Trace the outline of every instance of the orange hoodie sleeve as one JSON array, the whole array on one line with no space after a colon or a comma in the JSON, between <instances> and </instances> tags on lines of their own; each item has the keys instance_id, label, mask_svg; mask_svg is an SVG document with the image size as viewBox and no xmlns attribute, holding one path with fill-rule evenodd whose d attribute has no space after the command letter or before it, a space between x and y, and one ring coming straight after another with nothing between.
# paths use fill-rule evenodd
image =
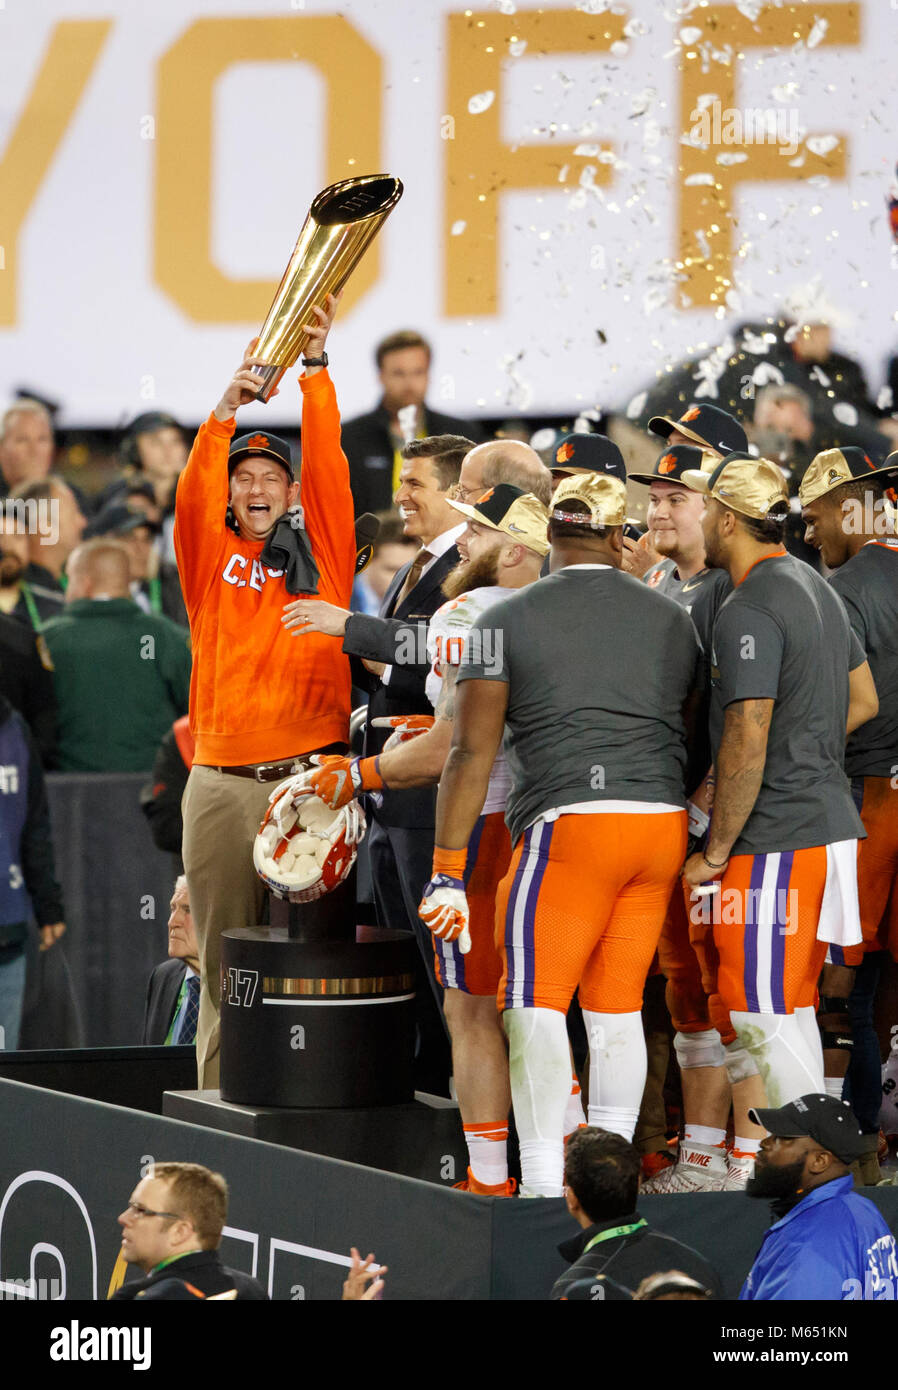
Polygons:
<instances>
[{"instance_id":1,"label":"orange hoodie sleeve","mask_svg":"<svg viewBox=\"0 0 898 1390\"><path fill-rule=\"evenodd\" d=\"M226 529L225 518L228 496L228 449L235 430L235 419L221 423L213 413L200 427L177 486L175 511L174 544L180 578L188 615L192 617L200 605L211 583L216 579L223 535Z\"/></svg>"},{"instance_id":2,"label":"orange hoodie sleeve","mask_svg":"<svg viewBox=\"0 0 898 1390\"><path fill-rule=\"evenodd\" d=\"M310 377L302 376L299 380L303 396L301 498L306 528L321 577L321 596L345 608L349 606L353 582L356 555L353 500L349 480L349 467L341 446L340 418L334 386L326 369Z\"/></svg>"}]
</instances>

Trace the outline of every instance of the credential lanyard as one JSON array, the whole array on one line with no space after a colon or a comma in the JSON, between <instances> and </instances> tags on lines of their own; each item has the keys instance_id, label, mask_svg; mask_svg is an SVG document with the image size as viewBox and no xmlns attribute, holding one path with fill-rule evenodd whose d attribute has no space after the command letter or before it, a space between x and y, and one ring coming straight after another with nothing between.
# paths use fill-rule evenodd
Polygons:
<instances>
[{"instance_id":1,"label":"credential lanyard","mask_svg":"<svg viewBox=\"0 0 898 1390\"><path fill-rule=\"evenodd\" d=\"M613 1228L599 1233L592 1238L584 1248L582 1254L586 1253L599 1244L617 1237L629 1235L647 1225L646 1219L642 1218L634 1223Z\"/></svg>"}]
</instances>

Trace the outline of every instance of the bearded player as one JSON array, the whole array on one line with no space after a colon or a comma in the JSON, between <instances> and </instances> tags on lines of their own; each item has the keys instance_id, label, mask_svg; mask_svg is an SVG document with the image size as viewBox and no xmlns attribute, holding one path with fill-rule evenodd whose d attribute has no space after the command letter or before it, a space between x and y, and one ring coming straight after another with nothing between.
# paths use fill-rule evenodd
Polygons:
<instances>
[{"instance_id":1,"label":"bearded player","mask_svg":"<svg viewBox=\"0 0 898 1390\"><path fill-rule=\"evenodd\" d=\"M641 1015L643 988L687 843L683 788L687 706L700 653L692 625L682 610L620 570L627 490L619 479L587 473L563 481L553 498L549 527L552 575L508 598L475 624L471 646L488 631L503 635L491 662L473 657L459 670L457 718L439 793L433 875L418 911L425 922L453 935L464 932L469 913L463 878L467 844L483 805L493 761L502 739L513 775L507 815L514 851L496 902L496 927L505 960L498 998L509 1043L510 1079L521 1154L523 1196L561 1195L569 1055L565 1016L578 985L590 1052L589 1123L632 1138L647 1070Z\"/></svg>"},{"instance_id":2,"label":"bearded player","mask_svg":"<svg viewBox=\"0 0 898 1390\"><path fill-rule=\"evenodd\" d=\"M537 580L547 551L547 509L535 496L509 484L500 484L473 504L450 503L469 523L457 543L462 559L441 586L449 600L432 617L427 638L431 669L426 688L436 713L433 721L423 715L392 719L400 743L371 758L329 758L307 779L317 795L336 808L363 791L398 790L435 785L439 779L451 744L457 676L466 660L496 658L486 635L473 652L469 647L472 624L500 600ZM470 839L465 880L471 911L468 939L449 942L434 932L437 979L444 990L444 1011L452 1042L454 1082L470 1158L464 1190L490 1195L511 1195L513 1184L507 1170L508 1115L511 1103L505 1043L495 1003L502 963L494 940L495 894L511 859L511 842L503 817L511 779L501 751L493 764L484 806ZM583 1119L582 1107L569 1122L571 1130ZM579 1086L571 1104L579 1105Z\"/></svg>"}]
</instances>

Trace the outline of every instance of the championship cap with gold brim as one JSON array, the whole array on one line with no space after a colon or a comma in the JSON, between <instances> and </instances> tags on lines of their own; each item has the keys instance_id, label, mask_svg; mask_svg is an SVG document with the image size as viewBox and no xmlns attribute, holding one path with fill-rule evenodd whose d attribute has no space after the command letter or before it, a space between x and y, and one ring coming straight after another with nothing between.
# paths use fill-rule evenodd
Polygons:
<instances>
[{"instance_id":1,"label":"championship cap with gold brim","mask_svg":"<svg viewBox=\"0 0 898 1390\"><path fill-rule=\"evenodd\" d=\"M450 500L449 505L469 519L504 534L542 556L548 554L549 544L547 537L548 511L536 496L509 484L500 484L484 493L473 505Z\"/></svg>"},{"instance_id":2,"label":"championship cap with gold brim","mask_svg":"<svg viewBox=\"0 0 898 1390\"><path fill-rule=\"evenodd\" d=\"M670 447L658 457L651 473L631 473L630 478L632 482L648 485L659 481L673 483L683 482L685 472L697 470L709 474L713 472L720 460L718 455L712 451L689 445L678 445Z\"/></svg>"},{"instance_id":3,"label":"championship cap with gold brim","mask_svg":"<svg viewBox=\"0 0 898 1390\"><path fill-rule=\"evenodd\" d=\"M624 483L615 477L596 473L587 473L564 478L555 491L551 503L551 519L589 526L617 527L625 523L627 512L627 492ZM574 500L583 503L588 509L588 515L568 511L565 503Z\"/></svg>"},{"instance_id":4,"label":"championship cap with gold brim","mask_svg":"<svg viewBox=\"0 0 898 1390\"><path fill-rule=\"evenodd\" d=\"M700 471L687 471L683 478L685 485L716 499L725 507L755 520L763 520L773 516L787 517L790 509L788 490L784 475L778 466L769 460L735 452L724 457L710 475Z\"/></svg>"},{"instance_id":5,"label":"championship cap with gold brim","mask_svg":"<svg viewBox=\"0 0 898 1390\"><path fill-rule=\"evenodd\" d=\"M883 464L878 464L861 447L849 446L842 449L835 448L823 451L815 456L802 477L798 492L803 507L843 485L861 479L878 476L886 486L895 486L898 482L898 453L890 454Z\"/></svg>"}]
</instances>

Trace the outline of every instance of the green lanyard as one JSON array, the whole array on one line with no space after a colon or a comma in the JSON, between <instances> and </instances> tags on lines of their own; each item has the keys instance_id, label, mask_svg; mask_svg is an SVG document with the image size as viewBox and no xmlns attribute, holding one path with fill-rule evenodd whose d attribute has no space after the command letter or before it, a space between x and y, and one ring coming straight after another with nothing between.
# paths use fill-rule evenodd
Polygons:
<instances>
[{"instance_id":1,"label":"green lanyard","mask_svg":"<svg viewBox=\"0 0 898 1390\"><path fill-rule=\"evenodd\" d=\"M584 1248L583 1255L599 1244L616 1237L629 1235L647 1225L646 1220L641 1218L634 1223L613 1228L599 1233L592 1238Z\"/></svg>"},{"instance_id":2,"label":"green lanyard","mask_svg":"<svg viewBox=\"0 0 898 1390\"><path fill-rule=\"evenodd\" d=\"M162 613L162 599L161 582L157 574L148 580L148 594L151 610L154 614L158 615Z\"/></svg>"},{"instance_id":3,"label":"green lanyard","mask_svg":"<svg viewBox=\"0 0 898 1390\"><path fill-rule=\"evenodd\" d=\"M34 599L29 585L25 581L21 581L20 588L33 628L36 632L40 632L42 626L42 622Z\"/></svg>"}]
</instances>

